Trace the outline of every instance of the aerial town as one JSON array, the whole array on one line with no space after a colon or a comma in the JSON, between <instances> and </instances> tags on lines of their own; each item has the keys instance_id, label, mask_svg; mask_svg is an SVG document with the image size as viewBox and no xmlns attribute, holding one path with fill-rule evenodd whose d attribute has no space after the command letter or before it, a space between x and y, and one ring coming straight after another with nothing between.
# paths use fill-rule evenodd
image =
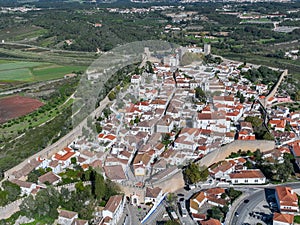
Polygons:
<instances>
[{"instance_id":1,"label":"aerial town","mask_svg":"<svg viewBox=\"0 0 300 225\"><path fill-rule=\"evenodd\" d=\"M299 215L299 211L297 191L300 187L297 183L287 186L280 183L288 181L295 170L289 167L291 158L295 159L295 165L300 166L300 111L292 111L287 107L283 107L280 103L292 103L291 96L279 86L289 76L287 70L271 68L263 68L257 65L213 57L219 61L203 63L197 60L182 66L185 55L200 55L207 58L211 55L210 44L205 44L203 48L194 46L181 47L174 54L165 56L159 61L148 63L148 69L130 75L130 83L122 86L95 121L99 129L92 141L83 136L78 137L63 148L48 156L36 155L13 171L5 172L5 178L22 189L20 196L34 195L51 185L60 191L62 187L79 189L72 181L65 178L72 171L98 170L105 180L114 181L121 190L119 194L112 195L104 205L93 212L92 224L106 225L125 224L154 224L158 221L176 221L181 224L199 224L206 225L229 224L294 224L294 216ZM90 224L88 220L80 219L78 212L58 208L57 224ZM253 82L248 78L251 70L277 74L276 83L271 86L261 80ZM22 201L0 208L6 218L17 211ZM28 181L34 171L45 171L37 177L36 182ZM83 186L90 185L90 181L84 181ZM250 207L241 211L241 207Z\"/></svg>"},{"instance_id":2,"label":"aerial town","mask_svg":"<svg viewBox=\"0 0 300 225\"><path fill-rule=\"evenodd\" d=\"M0 225L229 225L300 225L300 0L0 0Z\"/></svg>"}]
</instances>

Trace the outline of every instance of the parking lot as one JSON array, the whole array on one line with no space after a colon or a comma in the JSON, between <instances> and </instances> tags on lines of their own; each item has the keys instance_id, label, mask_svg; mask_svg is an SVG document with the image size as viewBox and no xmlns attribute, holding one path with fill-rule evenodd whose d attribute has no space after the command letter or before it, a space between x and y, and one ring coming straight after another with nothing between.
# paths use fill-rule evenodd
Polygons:
<instances>
[{"instance_id":1,"label":"parking lot","mask_svg":"<svg viewBox=\"0 0 300 225\"><path fill-rule=\"evenodd\" d=\"M248 201L247 200L246 204L244 200L245 210L249 211L245 219L244 224L255 224L260 223L264 225L270 225L272 224L273 212L278 210L277 205L275 201L275 193L274 189L267 189L266 187L265 192L265 198L251 211L249 209L247 206L251 200L247 199Z\"/></svg>"}]
</instances>

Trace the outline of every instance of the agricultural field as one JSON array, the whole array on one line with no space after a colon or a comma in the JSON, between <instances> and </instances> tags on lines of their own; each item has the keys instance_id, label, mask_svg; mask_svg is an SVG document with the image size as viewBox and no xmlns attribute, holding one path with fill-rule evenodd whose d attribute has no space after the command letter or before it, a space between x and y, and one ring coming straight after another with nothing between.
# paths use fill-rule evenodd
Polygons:
<instances>
[{"instance_id":1,"label":"agricultural field","mask_svg":"<svg viewBox=\"0 0 300 225\"><path fill-rule=\"evenodd\" d=\"M0 123L2 123L14 118L25 115L35 110L44 104L38 100L26 97L18 96L11 96L9 97L1 98L0 101Z\"/></svg>"},{"instance_id":2,"label":"agricultural field","mask_svg":"<svg viewBox=\"0 0 300 225\"><path fill-rule=\"evenodd\" d=\"M83 66L73 66L67 65L69 66L60 65L52 63L37 62L19 61L0 60L0 81L12 81L31 82L42 81L61 78L66 74L79 71L83 71L87 68Z\"/></svg>"},{"instance_id":3,"label":"agricultural field","mask_svg":"<svg viewBox=\"0 0 300 225\"><path fill-rule=\"evenodd\" d=\"M52 84L46 84L37 90L23 92L18 95L0 98L0 146L8 141L13 139L27 131L41 126L59 116L62 112L71 107L74 101L72 95L76 89L79 77L74 78L59 80Z\"/></svg>"}]
</instances>

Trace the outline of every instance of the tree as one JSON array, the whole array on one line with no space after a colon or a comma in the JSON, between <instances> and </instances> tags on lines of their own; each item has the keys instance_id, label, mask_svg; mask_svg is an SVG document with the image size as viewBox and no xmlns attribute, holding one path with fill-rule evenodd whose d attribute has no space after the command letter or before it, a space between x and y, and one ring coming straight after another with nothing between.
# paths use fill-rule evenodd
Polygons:
<instances>
[{"instance_id":1,"label":"tree","mask_svg":"<svg viewBox=\"0 0 300 225\"><path fill-rule=\"evenodd\" d=\"M263 140L274 140L274 138L271 133L267 132L265 132L265 134L263 136Z\"/></svg>"},{"instance_id":2,"label":"tree","mask_svg":"<svg viewBox=\"0 0 300 225\"><path fill-rule=\"evenodd\" d=\"M82 181L80 181L75 184L76 192L82 192L84 190L84 186Z\"/></svg>"},{"instance_id":3,"label":"tree","mask_svg":"<svg viewBox=\"0 0 300 225\"><path fill-rule=\"evenodd\" d=\"M235 188L230 187L230 188L226 190L227 195L230 197L231 201L232 202L242 194L242 192L234 189Z\"/></svg>"},{"instance_id":4,"label":"tree","mask_svg":"<svg viewBox=\"0 0 300 225\"><path fill-rule=\"evenodd\" d=\"M245 98L243 94L241 94L240 97L240 103L244 103L245 102Z\"/></svg>"},{"instance_id":5,"label":"tree","mask_svg":"<svg viewBox=\"0 0 300 225\"><path fill-rule=\"evenodd\" d=\"M112 101L115 99L116 99L116 94L114 90L112 90L108 95L109 100Z\"/></svg>"},{"instance_id":6,"label":"tree","mask_svg":"<svg viewBox=\"0 0 300 225\"><path fill-rule=\"evenodd\" d=\"M8 202L8 193L9 192L5 191L0 190L0 206L5 206Z\"/></svg>"},{"instance_id":7,"label":"tree","mask_svg":"<svg viewBox=\"0 0 300 225\"><path fill-rule=\"evenodd\" d=\"M257 116L253 117L254 116L248 116L245 118L245 122L250 122L254 128L257 127L261 126L261 125L263 121L262 119Z\"/></svg>"},{"instance_id":8,"label":"tree","mask_svg":"<svg viewBox=\"0 0 300 225\"><path fill-rule=\"evenodd\" d=\"M219 208L221 207L214 206L209 210L208 211L208 216L209 218L213 218L219 220L223 220L221 219L225 216L224 215L221 209Z\"/></svg>"},{"instance_id":9,"label":"tree","mask_svg":"<svg viewBox=\"0 0 300 225\"><path fill-rule=\"evenodd\" d=\"M99 123L96 123L96 129L97 133L101 133L103 128L102 127Z\"/></svg>"},{"instance_id":10,"label":"tree","mask_svg":"<svg viewBox=\"0 0 300 225\"><path fill-rule=\"evenodd\" d=\"M154 73L154 68L153 70L152 63L149 61L147 61L146 64L146 71L149 73Z\"/></svg>"},{"instance_id":11,"label":"tree","mask_svg":"<svg viewBox=\"0 0 300 225\"><path fill-rule=\"evenodd\" d=\"M76 157L72 157L71 159L71 163L74 165L76 165L77 161Z\"/></svg>"},{"instance_id":12,"label":"tree","mask_svg":"<svg viewBox=\"0 0 300 225\"><path fill-rule=\"evenodd\" d=\"M57 208L59 207L59 192L52 187L48 187L45 189L43 189L39 191L35 197L35 199L33 199L32 195L31 195L24 200L20 206L20 209L27 217L32 218L43 218L47 216L48 217L52 218L53 220L57 218L58 216Z\"/></svg>"},{"instance_id":13,"label":"tree","mask_svg":"<svg viewBox=\"0 0 300 225\"><path fill-rule=\"evenodd\" d=\"M205 93L202 89L201 87L197 87L196 89L195 87L195 97L201 101L201 102L205 102L206 101L206 97Z\"/></svg>"},{"instance_id":14,"label":"tree","mask_svg":"<svg viewBox=\"0 0 300 225\"><path fill-rule=\"evenodd\" d=\"M37 183L39 175L38 177L38 174L32 171L32 172L29 173L27 179L28 183L29 182Z\"/></svg>"},{"instance_id":15,"label":"tree","mask_svg":"<svg viewBox=\"0 0 300 225\"><path fill-rule=\"evenodd\" d=\"M92 193L97 199L101 199L107 197L105 196L106 188L104 179L102 175L94 171L93 170L91 174L92 188Z\"/></svg>"},{"instance_id":16,"label":"tree","mask_svg":"<svg viewBox=\"0 0 300 225\"><path fill-rule=\"evenodd\" d=\"M202 167L200 168L197 164L193 163L192 163L185 169L184 173L185 179L186 179L188 183L195 183L199 181L203 181L207 180L208 174L209 176L208 168L204 167Z\"/></svg>"},{"instance_id":17,"label":"tree","mask_svg":"<svg viewBox=\"0 0 300 225\"><path fill-rule=\"evenodd\" d=\"M5 192L6 190L8 194L7 198L9 202L14 201L15 201L21 193L21 189L18 185L13 183L9 181L4 181L2 184L2 186Z\"/></svg>"},{"instance_id":18,"label":"tree","mask_svg":"<svg viewBox=\"0 0 300 225\"><path fill-rule=\"evenodd\" d=\"M170 134L166 133L167 134L162 134L162 143L166 146L168 146L171 142L170 137L171 139Z\"/></svg>"}]
</instances>

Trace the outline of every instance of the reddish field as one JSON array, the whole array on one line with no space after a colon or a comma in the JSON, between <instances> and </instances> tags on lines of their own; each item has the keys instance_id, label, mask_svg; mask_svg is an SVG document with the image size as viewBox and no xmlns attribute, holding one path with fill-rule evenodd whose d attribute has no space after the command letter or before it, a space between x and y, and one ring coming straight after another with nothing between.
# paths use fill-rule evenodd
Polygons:
<instances>
[{"instance_id":1,"label":"reddish field","mask_svg":"<svg viewBox=\"0 0 300 225\"><path fill-rule=\"evenodd\" d=\"M43 103L38 100L27 97L17 96L12 96L8 97L2 98L0 100L0 123L2 123L14 118L22 116L27 114L35 110L43 105Z\"/></svg>"}]
</instances>

